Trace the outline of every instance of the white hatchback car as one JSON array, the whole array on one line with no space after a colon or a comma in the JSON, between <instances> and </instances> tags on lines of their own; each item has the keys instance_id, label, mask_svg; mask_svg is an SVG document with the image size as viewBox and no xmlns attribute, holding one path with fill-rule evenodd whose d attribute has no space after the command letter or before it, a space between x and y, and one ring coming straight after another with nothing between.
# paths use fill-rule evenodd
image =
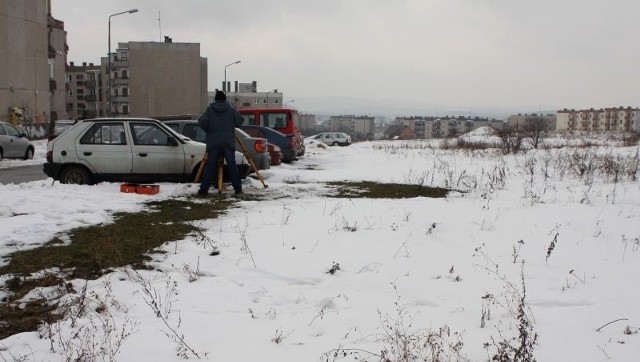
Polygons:
<instances>
[{"instance_id":1,"label":"white hatchback car","mask_svg":"<svg viewBox=\"0 0 640 362\"><path fill-rule=\"evenodd\" d=\"M49 142L47 146L47 162L42 166L46 175L63 183L84 184L91 184L102 181L145 182L171 181L193 182L206 150L205 144L188 140L157 120L141 118L104 118L80 121L66 132ZM236 159L240 176L245 179L248 174L249 166L242 154L236 151Z\"/></svg>"},{"instance_id":2,"label":"white hatchback car","mask_svg":"<svg viewBox=\"0 0 640 362\"><path fill-rule=\"evenodd\" d=\"M328 145L334 146L338 145L343 146L349 146L352 142L351 137L345 133L341 132L323 132L307 138L314 139Z\"/></svg>"}]
</instances>

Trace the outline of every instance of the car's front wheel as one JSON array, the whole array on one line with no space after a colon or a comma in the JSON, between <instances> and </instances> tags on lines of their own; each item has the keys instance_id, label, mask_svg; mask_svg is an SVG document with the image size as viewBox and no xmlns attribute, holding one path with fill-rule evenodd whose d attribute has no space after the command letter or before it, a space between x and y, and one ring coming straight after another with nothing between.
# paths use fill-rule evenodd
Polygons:
<instances>
[{"instance_id":1,"label":"car's front wheel","mask_svg":"<svg viewBox=\"0 0 640 362\"><path fill-rule=\"evenodd\" d=\"M339 144L339 142L335 141L332 143L332 146L338 146Z\"/></svg>"},{"instance_id":2,"label":"car's front wheel","mask_svg":"<svg viewBox=\"0 0 640 362\"><path fill-rule=\"evenodd\" d=\"M83 185L91 183L91 175L84 167L72 165L66 167L61 171L59 179L61 183L66 184L76 184Z\"/></svg>"}]
</instances>

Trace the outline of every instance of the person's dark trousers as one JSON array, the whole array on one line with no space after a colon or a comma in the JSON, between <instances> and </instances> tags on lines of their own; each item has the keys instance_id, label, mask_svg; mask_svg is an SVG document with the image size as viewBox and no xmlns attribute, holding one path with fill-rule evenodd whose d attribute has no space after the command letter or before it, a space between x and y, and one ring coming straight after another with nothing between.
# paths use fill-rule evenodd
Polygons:
<instances>
[{"instance_id":1,"label":"person's dark trousers","mask_svg":"<svg viewBox=\"0 0 640 362\"><path fill-rule=\"evenodd\" d=\"M207 149L208 155L208 160L203 173L199 193L203 194L208 192L208 190L213 182L217 169L217 160L220 155L224 156L227 165L227 169L229 172L229 177L236 192L242 192L242 187L235 158L235 149L212 147Z\"/></svg>"}]
</instances>

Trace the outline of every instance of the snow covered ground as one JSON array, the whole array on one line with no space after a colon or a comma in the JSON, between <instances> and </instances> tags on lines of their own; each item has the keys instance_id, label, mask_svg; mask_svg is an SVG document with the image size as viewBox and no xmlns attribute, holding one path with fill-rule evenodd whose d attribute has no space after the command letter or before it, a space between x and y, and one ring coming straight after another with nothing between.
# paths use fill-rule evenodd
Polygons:
<instances>
[{"instance_id":1,"label":"snow covered ground","mask_svg":"<svg viewBox=\"0 0 640 362\"><path fill-rule=\"evenodd\" d=\"M176 361L184 356L222 361L259 361L378 360L380 354L399 361L403 350L422 357L438 346L453 360L485 361L495 354L500 340L516 345L519 328L539 336L532 352L538 361L636 361L640 355L640 287L640 184L637 180L638 147L559 148L505 156L494 150L474 151L441 150L428 141L375 141L344 147L320 147L310 142L305 158L264 171L268 189L252 178L244 181L245 192L273 196L265 201L242 201L225 215L201 224L222 254L214 256L191 236L164 246L165 254L154 255L153 271L118 270L86 285L93 301L103 301L107 311L89 313L75 322L67 320L38 332L18 334L0 341L0 356L3 360L54 361L71 359L82 346L97 346L98 359ZM185 184L160 184L160 193L154 196L119 193L119 184L105 183L94 186L61 185L48 180L0 187L0 255L37 246L74 227L109 221L113 212L142 210L146 201L193 195L196 186ZM329 199L325 182L346 180L429 185L461 190L443 199ZM0 168L8 167L25 161L2 161ZM154 299L161 310L157 315L149 305ZM82 290L85 281L75 280L75 290ZM516 317L522 310L529 327ZM36 154L34 162L42 162L42 154Z\"/></svg>"}]
</instances>

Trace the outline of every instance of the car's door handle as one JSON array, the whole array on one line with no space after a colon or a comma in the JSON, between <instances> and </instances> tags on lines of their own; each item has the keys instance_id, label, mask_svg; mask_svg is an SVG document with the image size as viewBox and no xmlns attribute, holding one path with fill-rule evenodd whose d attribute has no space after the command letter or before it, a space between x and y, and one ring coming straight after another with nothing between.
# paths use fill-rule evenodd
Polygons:
<instances>
[{"instance_id":1,"label":"car's door handle","mask_svg":"<svg viewBox=\"0 0 640 362\"><path fill-rule=\"evenodd\" d=\"M139 153L139 156L141 157L145 157L149 154L145 153Z\"/></svg>"},{"instance_id":2,"label":"car's door handle","mask_svg":"<svg viewBox=\"0 0 640 362\"><path fill-rule=\"evenodd\" d=\"M84 152L82 153L86 156L91 156L92 154L92 152Z\"/></svg>"}]
</instances>

